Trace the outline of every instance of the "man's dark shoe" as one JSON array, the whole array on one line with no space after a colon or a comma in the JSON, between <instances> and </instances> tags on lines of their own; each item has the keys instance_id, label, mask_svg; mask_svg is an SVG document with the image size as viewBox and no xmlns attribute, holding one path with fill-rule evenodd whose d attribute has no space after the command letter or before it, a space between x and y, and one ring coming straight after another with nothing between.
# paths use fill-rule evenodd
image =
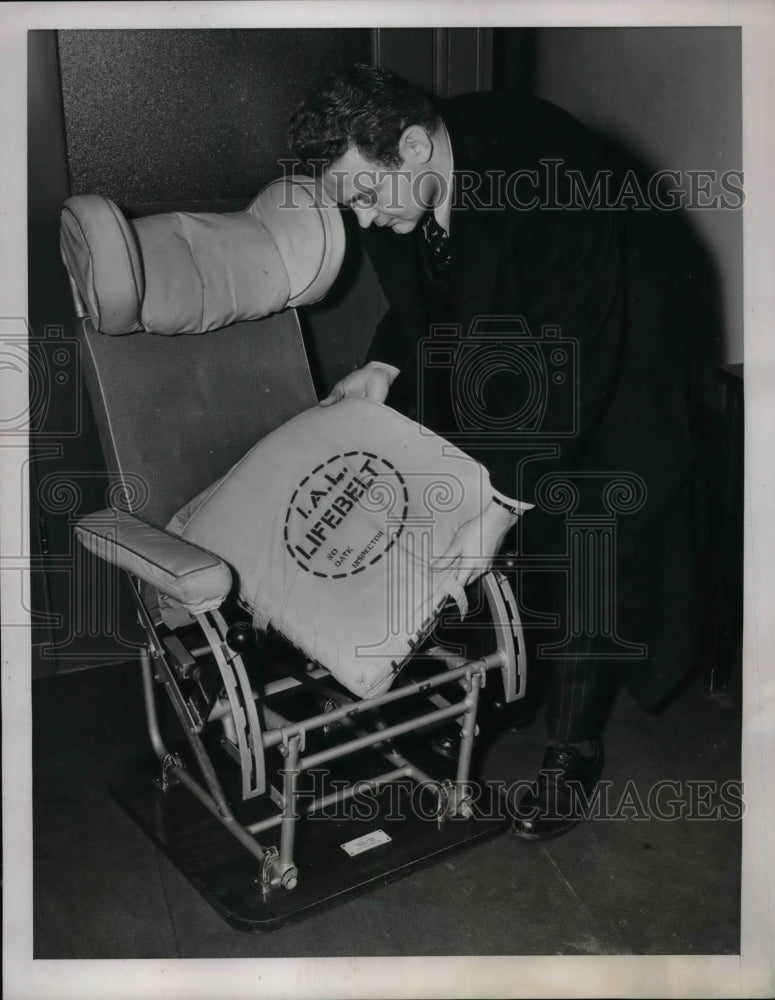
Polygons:
<instances>
[{"instance_id":1,"label":"man's dark shoe","mask_svg":"<svg viewBox=\"0 0 775 1000\"><path fill-rule=\"evenodd\" d=\"M598 741L593 741L593 753L587 756L569 744L552 744L548 746L537 781L513 807L513 832L519 837L529 840L544 840L563 835L586 817L591 795L602 773L604 760L602 746Z\"/></svg>"}]
</instances>

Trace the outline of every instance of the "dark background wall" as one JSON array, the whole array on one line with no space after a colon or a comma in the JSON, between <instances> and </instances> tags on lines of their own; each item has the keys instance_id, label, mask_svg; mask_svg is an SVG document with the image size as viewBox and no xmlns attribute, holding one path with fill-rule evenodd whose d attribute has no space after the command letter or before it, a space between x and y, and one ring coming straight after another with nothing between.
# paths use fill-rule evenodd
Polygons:
<instances>
[{"instance_id":1,"label":"dark background wall","mask_svg":"<svg viewBox=\"0 0 775 1000\"><path fill-rule=\"evenodd\" d=\"M712 27L660 28L537 29L532 33L532 90L539 96L560 105L619 148L628 165L640 166L645 175L663 169L677 170L685 177L688 171L714 171L718 173L742 169L741 29ZM743 283L742 264L743 210L706 208L678 214L707 256L706 283L718 298L707 306L719 314L719 359L729 364L743 361ZM686 269L687 258L676 258L676 267Z\"/></svg>"},{"instance_id":2,"label":"dark background wall","mask_svg":"<svg viewBox=\"0 0 775 1000\"><path fill-rule=\"evenodd\" d=\"M723 193L721 177L742 170L741 32L738 27L564 28L495 29L493 45L494 88L528 91L571 112L598 136L622 171L632 171L644 192L658 171L674 171L680 179L677 186L694 199L695 208L672 211L634 211L629 229L637 253L650 264L653 279L668 290L669 306L667 318L677 336L687 341L697 360L695 395L713 409L720 405L716 366L743 362L743 208L736 197L729 202L735 207L712 206L699 192L706 183L712 195Z\"/></svg>"},{"instance_id":3,"label":"dark background wall","mask_svg":"<svg viewBox=\"0 0 775 1000\"><path fill-rule=\"evenodd\" d=\"M277 160L282 153L285 124L292 110L326 72L353 61L371 61L371 32L367 29L319 29L223 30L59 31L58 44L68 161L72 193L98 193L126 205L252 199L261 187L278 175Z\"/></svg>"}]
</instances>

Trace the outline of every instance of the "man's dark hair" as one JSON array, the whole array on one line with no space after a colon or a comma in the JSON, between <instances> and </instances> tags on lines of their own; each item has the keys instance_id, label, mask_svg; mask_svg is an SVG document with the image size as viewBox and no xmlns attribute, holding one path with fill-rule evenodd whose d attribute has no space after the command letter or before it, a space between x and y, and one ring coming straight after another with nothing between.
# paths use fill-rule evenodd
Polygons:
<instances>
[{"instance_id":1,"label":"man's dark hair","mask_svg":"<svg viewBox=\"0 0 775 1000\"><path fill-rule=\"evenodd\" d=\"M324 160L327 167L340 158L354 145L366 159L388 168L400 165L401 159L398 150L399 137L409 125L420 125L433 135L441 123L440 116L427 96L392 71L364 64L354 64L325 78L319 87L296 110L289 121L287 137L289 150L301 163L305 169L310 169L312 161Z\"/></svg>"}]
</instances>

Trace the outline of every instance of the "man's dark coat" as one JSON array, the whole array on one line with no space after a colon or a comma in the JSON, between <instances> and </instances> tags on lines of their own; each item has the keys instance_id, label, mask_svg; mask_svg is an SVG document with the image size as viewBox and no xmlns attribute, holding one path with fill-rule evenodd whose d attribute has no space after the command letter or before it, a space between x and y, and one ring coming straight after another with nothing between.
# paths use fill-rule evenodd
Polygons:
<instances>
[{"instance_id":1,"label":"man's dark coat","mask_svg":"<svg viewBox=\"0 0 775 1000\"><path fill-rule=\"evenodd\" d=\"M631 692L644 707L654 706L692 664L696 636L693 528L694 457L687 396L687 361L684 348L663 315L659 288L649 286L627 250L624 207L605 208L607 179L609 204L618 191L602 149L580 123L559 108L534 98L480 92L438 103L453 145L455 181L450 235L453 271L441 287L425 278L421 230L403 236L373 225L363 232L364 242L390 306L379 325L367 357L396 365L402 371L387 400L452 439L489 469L493 485L504 493L538 505L521 520L532 551L549 555L565 551L567 516L605 515L613 509L632 509L617 514L617 565L616 632L624 641L647 644L647 658L618 660L616 665ZM518 347L502 331L493 339L494 363L478 381L470 361L489 344L478 317L523 317L532 338L533 379L515 376L506 357ZM537 377L542 382L540 419L524 429L508 421ZM457 324L461 334L451 342L469 347L434 355L429 338L431 323ZM559 511L552 504L564 496L558 476L579 491L576 507ZM558 328L564 354L552 354L547 327ZM470 398L469 417L461 421L455 406L466 392ZM576 207L567 208L571 171L576 171ZM485 414L481 429L471 432L470 411ZM625 487L605 492L617 478ZM579 196L591 200L591 208L578 203Z\"/></svg>"}]
</instances>

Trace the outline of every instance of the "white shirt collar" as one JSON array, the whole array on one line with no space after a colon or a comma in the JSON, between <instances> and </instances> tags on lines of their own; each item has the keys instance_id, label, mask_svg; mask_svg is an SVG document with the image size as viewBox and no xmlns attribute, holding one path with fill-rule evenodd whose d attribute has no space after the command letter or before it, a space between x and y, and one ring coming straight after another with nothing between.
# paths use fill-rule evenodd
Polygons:
<instances>
[{"instance_id":1,"label":"white shirt collar","mask_svg":"<svg viewBox=\"0 0 775 1000\"><path fill-rule=\"evenodd\" d=\"M446 178L444 196L442 200L434 206L434 217L447 233L450 233L453 176L454 167L452 146L450 138L445 126L442 124L447 141L450 156L449 171Z\"/></svg>"}]
</instances>

